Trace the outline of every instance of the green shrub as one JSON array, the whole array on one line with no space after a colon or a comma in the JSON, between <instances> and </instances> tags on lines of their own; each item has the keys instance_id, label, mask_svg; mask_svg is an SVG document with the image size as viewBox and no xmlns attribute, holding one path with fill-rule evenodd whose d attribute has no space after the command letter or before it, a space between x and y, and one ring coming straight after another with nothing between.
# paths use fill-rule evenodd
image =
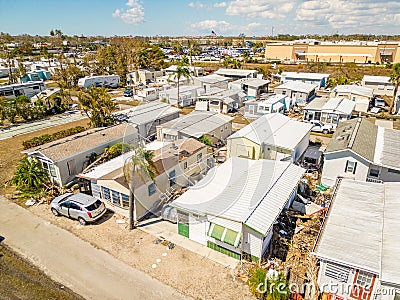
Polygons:
<instances>
[{"instance_id":1,"label":"green shrub","mask_svg":"<svg viewBox=\"0 0 400 300\"><path fill-rule=\"evenodd\" d=\"M37 137L35 137L29 140L23 142L23 146L24 150L34 147L36 147L44 144L50 142L63 138L82 132L86 130L86 128L82 126L76 126L78 127L71 128L57 132L51 135L47 134Z\"/></svg>"}]
</instances>

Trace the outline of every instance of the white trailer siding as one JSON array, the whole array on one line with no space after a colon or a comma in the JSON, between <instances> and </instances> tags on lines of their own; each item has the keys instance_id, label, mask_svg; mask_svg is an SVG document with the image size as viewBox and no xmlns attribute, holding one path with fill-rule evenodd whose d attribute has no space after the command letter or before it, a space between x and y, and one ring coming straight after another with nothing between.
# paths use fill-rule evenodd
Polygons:
<instances>
[{"instance_id":1,"label":"white trailer siding","mask_svg":"<svg viewBox=\"0 0 400 300\"><path fill-rule=\"evenodd\" d=\"M93 76L81 78L78 81L78 87L83 88L89 88L93 86L95 87L102 86L109 88L116 88L120 86L120 77L117 75L105 75L103 76Z\"/></svg>"},{"instance_id":2,"label":"white trailer siding","mask_svg":"<svg viewBox=\"0 0 400 300\"><path fill-rule=\"evenodd\" d=\"M248 226L243 226L242 248L244 252L256 257L259 258L262 256L263 240L263 236L260 234L247 227Z\"/></svg>"},{"instance_id":3,"label":"white trailer siding","mask_svg":"<svg viewBox=\"0 0 400 300\"><path fill-rule=\"evenodd\" d=\"M189 214L189 239L190 239L201 244L206 246L207 244L207 233L209 225L206 218L198 216L191 214Z\"/></svg>"},{"instance_id":4,"label":"white trailer siding","mask_svg":"<svg viewBox=\"0 0 400 300\"><path fill-rule=\"evenodd\" d=\"M370 163L353 152L348 150L334 153L326 153L324 159L324 163L322 175L321 179L321 183L328 186L332 186L335 184L337 176L341 176L347 178L353 178L357 180L365 181L367 177ZM355 173L346 172L346 167L347 161L355 162L357 163Z\"/></svg>"}]
</instances>

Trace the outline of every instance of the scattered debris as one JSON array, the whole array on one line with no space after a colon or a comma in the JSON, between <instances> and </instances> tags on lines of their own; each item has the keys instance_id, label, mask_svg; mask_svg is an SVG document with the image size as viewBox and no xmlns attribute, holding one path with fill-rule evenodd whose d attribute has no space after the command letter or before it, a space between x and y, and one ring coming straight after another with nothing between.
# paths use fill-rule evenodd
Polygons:
<instances>
[{"instance_id":1,"label":"scattered debris","mask_svg":"<svg viewBox=\"0 0 400 300\"><path fill-rule=\"evenodd\" d=\"M36 202L36 200L32 199L31 200L27 200L25 203L26 206L33 206Z\"/></svg>"},{"instance_id":2,"label":"scattered debris","mask_svg":"<svg viewBox=\"0 0 400 300\"><path fill-rule=\"evenodd\" d=\"M125 221L121 219L117 219L116 222L118 224L125 224L126 222Z\"/></svg>"},{"instance_id":3,"label":"scattered debris","mask_svg":"<svg viewBox=\"0 0 400 300\"><path fill-rule=\"evenodd\" d=\"M172 250L175 246L175 244L171 242L169 242L168 245L168 249Z\"/></svg>"},{"instance_id":4,"label":"scattered debris","mask_svg":"<svg viewBox=\"0 0 400 300\"><path fill-rule=\"evenodd\" d=\"M156 264L152 264L152 268L154 269L158 267L157 266Z\"/></svg>"},{"instance_id":5,"label":"scattered debris","mask_svg":"<svg viewBox=\"0 0 400 300\"><path fill-rule=\"evenodd\" d=\"M156 263L160 263L161 261L161 259L157 258L156 261Z\"/></svg>"},{"instance_id":6,"label":"scattered debris","mask_svg":"<svg viewBox=\"0 0 400 300\"><path fill-rule=\"evenodd\" d=\"M161 256L166 257L167 255L167 253L165 252L161 254L163 255Z\"/></svg>"}]
</instances>

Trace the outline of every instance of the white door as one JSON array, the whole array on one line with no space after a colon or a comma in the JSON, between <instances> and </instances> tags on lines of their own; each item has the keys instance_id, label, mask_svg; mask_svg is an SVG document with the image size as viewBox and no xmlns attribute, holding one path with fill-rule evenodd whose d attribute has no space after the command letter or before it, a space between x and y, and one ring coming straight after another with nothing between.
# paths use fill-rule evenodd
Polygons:
<instances>
[{"instance_id":1,"label":"white door","mask_svg":"<svg viewBox=\"0 0 400 300\"><path fill-rule=\"evenodd\" d=\"M206 236L207 232L206 233L207 227L206 229L207 222L204 218L193 216L193 214L189 214L189 239L190 239L203 245L207 245L207 240Z\"/></svg>"}]
</instances>

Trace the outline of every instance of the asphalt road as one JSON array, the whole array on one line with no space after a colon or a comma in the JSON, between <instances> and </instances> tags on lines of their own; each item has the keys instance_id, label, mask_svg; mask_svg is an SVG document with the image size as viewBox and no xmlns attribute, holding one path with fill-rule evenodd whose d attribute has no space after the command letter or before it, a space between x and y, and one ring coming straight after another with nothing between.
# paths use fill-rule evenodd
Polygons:
<instances>
[{"instance_id":1,"label":"asphalt road","mask_svg":"<svg viewBox=\"0 0 400 300\"><path fill-rule=\"evenodd\" d=\"M47 128L75 121L82 119L87 117L78 112L66 114L61 115L53 116L43 119L35 121L13 125L2 129L0 129L0 140L11 138L15 136L28 133Z\"/></svg>"},{"instance_id":2,"label":"asphalt road","mask_svg":"<svg viewBox=\"0 0 400 300\"><path fill-rule=\"evenodd\" d=\"M107 253L94 247L67 231L51 224L17 205L8 201L0 195L0 236L4 237L3 242L44 271L49 276L87 299L187 299L171 287L159 282L148 275L123 263Z\"/></svg>"}]
</instances>

